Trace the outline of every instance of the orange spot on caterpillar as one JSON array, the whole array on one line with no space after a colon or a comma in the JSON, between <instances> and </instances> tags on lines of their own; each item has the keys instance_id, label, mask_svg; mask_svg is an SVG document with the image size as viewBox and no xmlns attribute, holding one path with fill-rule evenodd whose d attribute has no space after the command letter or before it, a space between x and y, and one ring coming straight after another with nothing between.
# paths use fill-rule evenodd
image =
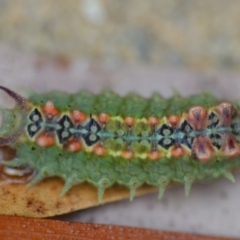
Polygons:
<instances>
[{"instance_id":1,"label":"orange spot on caterpillar","mask_svg":"<svg viewBox=\"0 0 240 240\"><path fill-rule=\"evenodd\" d=\"M53 145L54 143L54 137L50 135L48 135L44 133L45 134L43 134L38 137L37 137L36 141L39 146L44 147L48 147Z\"/></svg>"},{"instance_id":2,"label":"orange spot on caterpillar","mask_svg":"<svg viewBox=\"0 0 240 240\"><path fill-rule=\"evenodd\" d=\"M159 119L156 117L152 116L148 118L148 122L151 126L155 126L159 123Z\"/></svg>"},{"instance_id":3,"label":"orange spot on caterpillar","mask_svg":"<svg viewBox=\"0 0 240 240\"><path fill-rule=\"evenodd\" d=\"M184 156L185 152L182 146L178 145L177 145L173 147L172 152L172 156L177 157L179 157Z\"/></svg>"},{"instance_id":4,"label":"orange spot on caterpillar","mask_svg":"<svg viewBox=\"0 0 240 240\"><path fill-rule=\"evenodd\" d=\"M156 160L160 158L161 156L161 155L160 151L154 150L148 153L148 158L151 160Z\"/></svg>"},{"instance_id":5,"label":"orange spot on caterpillar","mask_svg":"<svg viewBox=\"0 0 240 240\"><path fill-rule=\"evenodd\" d=\"M207 162L211 160L214 151L211 143L209 137L204 136L200 136L195 139L193 146L192 154L193 158L196 158L202 162Z\"/></svg>"},{"instance_id":6,"label":"orange spot on caterpillar","mask_svg":"<svg viewBox=\"0 0 240 240\"><path fill-rule=\"evenodd\" d=\"M99 122L104 124L104 123L108 122L110 117L109 116L108 114L104 113L100 113L98 117Z\"/></svg>"},{"instance_id":7,"label":"orange spot on caterpillar","mask_svg":"<svg viewBox=\"0 0 240 240\"><path fill-rule=\"evenodd\" d=\"M55 106L54 106L53 102L49 101L48 100L43 108L43 112L47 115L54 116L59 114L59 112Z\"/></svg>"},{"instance_id":8,"label":"orange spot on caterpillar","mask_svg":"<svg viewBox=\"0 0 240 240\"><path fill-rule=\"evenodd\" d=\"M122 153L122 157L126 159L130 159L133 158L134 155L132 151L130 150L126 150Z\"/></svg>"},{"instance_id":9,"label":"orange spot on caterpillar","mask_svg":"<svg viewBox=\"0 0 240 240\"><path fill-rule=\"evenodd\" d=\"M174 127L176 127L178 124L180 120L179 116L175 115L171 115L168 119L169 123Z\"/></svg>"},{"instance_id":10,"label":"orange spot on caterpillar","mask_svg":"<svg viewBox=\"0 0 240 240\"><path fill-rule=\"evenodd\" d=\"M70 152L75 152L79 151L82 147L81 143L77 140L73 140L69 142L65 147L66 150Z\"/></svg>"},{"instance_id":11,"label":"orange spot on caterpillar","mask_svg":"<svg viewBox=\"0 0 240 240\"><path fill-rule=\"evenodd\" d=\"M223 149L225 156L231 157L235 157L239 155L240 151L240 149L237 142L236 138L231 134L227 134L225 137L223 147Z\"/></svg>"},{"instance_id":12,"label":"orange spot on caterpillar","mask_svg":"<svg viewBox=\"0 0 240 240\"><path fill-rule=\"evenodd\" d=\"M81 122L85 121L86 117L86 114L78 110L74 110L72 113L72 117L75 122Z\"/></svg>"},{"instance_id":13,"label":"orange spot on caterpillar","mask_svg":"<svg viewBox=\"0 0 240 240\"><path fill-rule=\"evenodd\" d=\"M197 130L202 129L206 127L208 117L208 113L206 109L200 106L195 106L191 108L188 113L188 118L191 123L192 126Z\"/></svg>"},{"instance_id":14,"label":"orange spot on caterpillar","mask_svg":"<svg viewBox=\"0 0 240 240\"><path fill-rule=\"evenodd\" d=\"M135 119L133 117L127 116L129 117L126 117L124 121L126 125L128 125L130 127L134 125L135 123Z\"/></svg>"},{"instance_id":15,"label":"orange spot on caterpillar","mask_svg":"<svg viewBox=\"0 0 240 240\"><path fill-rule=\"evenodd\" d=\"M101 156L105 155L107 151L106 150L103 146L99 145L98 145L94 147L93 151L96 155Z\"/></svg>"}]
</instances>

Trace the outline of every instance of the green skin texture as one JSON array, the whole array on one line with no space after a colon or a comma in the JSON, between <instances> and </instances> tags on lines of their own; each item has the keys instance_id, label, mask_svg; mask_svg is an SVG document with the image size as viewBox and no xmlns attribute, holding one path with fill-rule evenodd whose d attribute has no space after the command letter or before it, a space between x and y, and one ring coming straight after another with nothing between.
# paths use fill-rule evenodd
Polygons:
<instances>
[{"instance_id":1,"label":"green skin texture","mask_svg":"<svg viewBox=\"0 0 240 240\"><path fill-rule=\"evenodd\" d=\"M65 184L61 195L63 195L73 186L87 181L97 187L99 203L101 202L104 190L116 183L126 186L130 189L130 200L132 200L136 189L145 183L159 188L159 199L163 196L166 187L172 183L183 183L185 186L185 192L188 196L192 182L211 180L224 176L234 182L231 172L240 165L240 158L238 157L227 159L223 156L213 157L210 162L203 163L187 155L180 158L169 158L163 157L155 162L148 159L140 159L134 158L130 160L126 160L121 157L115 157L108 155L100 157L94 154L83 151L72 153L55 146L47 148L43 148L28 139L27 141L19 141L9 146L17 150L16 158L11 161L3 161L3 164L11 167L28 166L37 171L37 174L28 185L31 186L48 177L58 176L64 180ZM162 98L158 93L154 94L148 99L143 98L136 94L132 93L124 97L122 97L110 91L105 91L98 96L86 91L81 91L75 94L69 94L55 91L44 94L33 94L28 101L37 106L43 106L49 99L61 111L70 111L78 109L88 114L92 114L96 115L104 112L112 116L119 116L123 117L130 116L137 118L147 118L151 116L156 116L160 118L174 114L181 114L188 111L192 106L200 105L205 108L213 107L219 104L219 101L209 94L205 94L184 98L177 96L167 99ZM5 136L15 132L6 131L3 124L1 131ZM109 126L110 131L118 131L117 126ZM18 115L20 110L16 108L12 110L14 115ZM113 149L115 148L110 142L109 147ZM22 122L27 120L23 117ZM12 117L13 122L16 117ZM19 124L21 127L23 123Z\"/></svg>"}]
</instances>

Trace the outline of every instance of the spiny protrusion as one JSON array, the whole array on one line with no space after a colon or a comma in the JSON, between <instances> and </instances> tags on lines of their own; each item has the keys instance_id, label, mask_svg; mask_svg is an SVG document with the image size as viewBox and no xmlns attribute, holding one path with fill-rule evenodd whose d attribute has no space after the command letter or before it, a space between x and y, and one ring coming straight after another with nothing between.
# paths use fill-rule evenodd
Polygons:
<instances>
[{"instance_id":1,"label":"spiny protrusion","mask_svg":"<svg viewBox=\"0 0 240 240\"><path fill-rule=\"evenodd\" d=\"M102 178L97 184L98 192L98 202L101 203L102 201L103 196L106 188L110 187L112 185L110 181L108 181L110 180L106 178Z\"/></svg>"},{"instance_id":2,"label":"spiny protrusion","mask_svg":"<svg viewBox=\"0 0 240 240\"><path fill-rule=\"evenodd\" d=\"M166 185L160 185L159 188L158 199L161 200L164 195L166 187L164 186Z\"/></svg>"},{"instance_id":3,"label":"spiny protrusion","mask_svg":"<svg viewBox=\"0 0 240 240\"><path fill-rule=\"evenodd\" d=\"M47 168L43 168L40 172L38 172L36 176L27 184L27 187L31 187L35 185L47 177L48 177L46 173L47 173Z\"/></svg>"},{"instance_id":4,"label":"spiny protrusion","mask_svg":"<svg viewBox=\"0 0 240 240\"><path fill-rule=\"evenodd\" d=\"M132 186L130 187L130 191L129 200L132 201L133 201L135 195L136 189L136 187Z\"/></svg>"},{"instance_id":5,"label":"spiny protrusion","mask_svg":"<svg viewBox=\"0 0 240 240\"><path fill-rule=\"evenodd\" d=\"M169 180L164 176L160 177L160 178L158 182L160 183L158 184L159 190L158 198L159 200L164 196L165 190L166 188L169 183Z\"/></svg>"},{"instance_id":6,"label":"spiny protrusion","mask_svg":"<svg viewBox=\"0 0 240 240\"><path fill-rule=\"evenodd\" d=\"M105 188L103 188L99 187L98 190L98 203L102 203L103 196L105 191Z\"/></svg>"},{"instance_id":7,"label":"spiny protrusion","mask_svg":"<svg viewBox=\"0 0 240 240\"><path fill-rule=\"evenodd\" d=\"M131 179L128 185L128 186L130 190L129 200L132 201L134 199L135 193L137 188L141 185L137 178L135 178L135 177Z\"/></svg>"},{"instance_id":8,"label":"spiny protrusion","mask_svg":"<svg viewBox=\"0 0 240 240\"><path fill-rule=\"evenodd\" d=\"M60 197L63 197L68 191L68 189L69 191L72 186L73 188L73 186L81 183L81 181L77 181L77 176L78 175L74 174L66 180L65 179L65 183L60 195Z\"/></svg>"},{"instance_id":9,"label":"spiny protrusion","mask_svg":"<svg viewBox=\"0 0 240 240\"><path fill-rule=\"evenodd\" d=\"M188 175L187 174L184 178L184 186L185 196L188 197L190 192L193 181L194 181L192 177Z\"/></svg>"},{"instance_id":10,"label":"spiny protrusion","mask_svg":"<svg viewBox=\"0 0 240 240\"><path fill-rule=\"evenodd\" d=\"M227 179L234 183L235 183L235 179L231 172L224 172L223 176Z\"/></svg>"}]
</instances>

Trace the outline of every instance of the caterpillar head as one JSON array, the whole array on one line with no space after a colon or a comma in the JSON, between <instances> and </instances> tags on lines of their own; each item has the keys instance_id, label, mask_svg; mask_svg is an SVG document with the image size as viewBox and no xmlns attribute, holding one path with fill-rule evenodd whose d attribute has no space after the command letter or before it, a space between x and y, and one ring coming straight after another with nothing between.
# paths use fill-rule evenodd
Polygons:
<instances>
[{"instance_id":1,"label":"caterpillar head","mask_svg":"<svg viewBox=\"0 0 240 240\"><path fill-rule=\"evenodd\" d=\"M2 123L0 129L0 147L3 146L9 146L15 143L21 134L22 129L23 131L24 116L26 116L25 112L27 111L29 105L26 99L14 92L0 85L0 89L4 91L6 93L12 98L13 98L16 103L16 106L12 109L8 109L0 108L0 113L2 117Z\"/></svg>"}]
</instances>

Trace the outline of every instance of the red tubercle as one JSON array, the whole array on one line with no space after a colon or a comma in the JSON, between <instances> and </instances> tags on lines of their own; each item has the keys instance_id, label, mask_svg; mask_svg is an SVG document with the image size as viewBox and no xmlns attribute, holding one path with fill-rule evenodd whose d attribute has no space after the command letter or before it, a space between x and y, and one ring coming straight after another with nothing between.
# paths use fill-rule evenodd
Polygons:
<instances>
[{"instance_id":1,"label":"red tubercle","mask_svg":"<svg viewBox=\"0 0 240 240\"><path fill-rule=\"evenodd\" d=\"M48 147L52 146L55 142L55 140L53 136L49 134L45 133L43 133L36 138L36 142L39 146L44 147Z\"/></svg>"},{"instance_id":2,"label":"red tubercle","mask_svg":"<svg viewBox=\"0 0 240 240\"><path fill-rule=\"evenodd\" d=\"M148 118L148 123L153 127L155 127L159 122L159 118L155 117L156 116L152 116Z\"/></svg>"},{"instance_id":3,"label":"red tubercle","mask_svg":"<svg viewBox=\"0 0 240 240\"><path fill-rule=\"evenodd\" d=\"M236 139L233 134L229 134L231 133L227 134L226 134L224 138L223 148L223 152L225 156L230 157L235 157L239 155L240 153L240 148Z\"/></svg>"},{"instance_id":4,"label":"red tubercle","mask_svg":"<svg viewBox=\"0 0 240 240\"><path fill-rule=\"evenodd\" d=\"M177 115L170 115L168 118L168 122L174 127L175 127L179 124L180 120L180 117Z\"/></svg>"},{"instance_id":5,"label":"red tubercle","mask_svg":"<svg viewBox=\"0 0 240 240\"><path fill-rule=\"evenodd\" d=\"M77 122L84 122L85 121L87 117L86 114L81 111L78 110L74 110L71 115L74 121Z\"/></svg>"},{"instance_id":6,"label":"red tubercle","mask_svg":"<svg viewBox=\"0 0 240 240\"><path fill-rule=\"evenodd\" d=\"M232 117L234 112L234 108L233 107L230 103L226 102L222 102L221 104L216 107L216 110L219 116L220 120L222 124L223 125L227 126L231 125L232 121Z\"/></svg>"},{"instance_id":7,"label":"red tubercle","mask_svg":"<svg viewBox=\"0 0 240 240\"><path fill-rule=\"evenodd\" d=\"M180 145L175 145L172 150L172 156L177 157L181 157L185 155L185 151L183 147Z\"/></svg>"},{"instance_id":8,"label":"red tubercle","mask_svg":"<svg viewBox=\"0 0 240 240\"><path fill-rule=\"evenodd\" d=\"M104 124L108 122L110 118L110 116L106 113L101 113L98 115L98 119L100 123Z\"/></svg>"},{"instance_id":9,"label":"red tubercle","mask_svg":"<svg viewBox=\"0 0 240 240\"><path fill-rule=\"evenodd\" d=\"M103 146L99 145L98 145L94 147L93 150L94 153L99 156L103 156L106 155L107 151Z\"/></svg>"},{"instance_id":10,"label":"red tubercle","mask_svg":"<svg viewBox=\"0 0 240 240\"><path fill-rule=\"evenodd\" d=\"M160 159L162 155L160 151L156 150L152 150L152 151L148 153L148 158L151 160L156 160Z\"/></svg>"},{"instance_id":11,"label":"red tubercle","mask_svg":"<svg viewBox=\"0 0 240 240\"><path fill-rule=\"evenodd\" d=\"M208 118L208 113L207 109L204 108L200 106L195 106L191 108L190 109L187 117L191 124L194 128L194 129L198 130L203 129L206 127Z\"/></svg>"},{"instance_id":12,"label":"red tubercle","mask_svg":"<svg viewBox=\"0 0 240 240\"><path fill-rule=\"evenodd\" d=\"M65 149L70 152L78 152L80 149L81 151L82 145L79 140L77 140L73 139L75 140L71 140L65 145Z\"/></svg>"},{"instance_id":13,"label":"red tubercle","mask_svg":"<svg viewBox=\"0 0 240 240\"><path fill-rule=\"evenodd\" d=\"M128 116L124 119L125 124L130 127L132 127L135 123L136 122L135 118Z\"/></svg>"},{"instance_id":14,"label":"red tubercle","mask_svg":"<svg viewBox=\"0 0 240 240\"><path fill-rule=\"evenodd\" d=\"M57 108L55 107L53 102L49 101L48 100L43 108L43 112L48 116L54 116L59 115L59 112Z\"/></svg>"},{"instance_id":15,"label":"red tubercle","mask_svg":"<svg viewBox=\"0 0 240 240\"><path fill-rule=\"evenodd\" d=\"M122 152L122 156L124 159L129 160L133 158L134 156L134 155L133 151L129 150L126 150Z\"/></svg>"},{"instance_id":16,"label":"red tubercle","mask_svg":"<svg viewBox=\"0 0 240 240\"><path fill-rule=\"evenodd\" d=\"M200 136L195 138L193 145L192 154L193 158L197 158L198 160L202 162L206 162L210 161L213 156L214 152L214 150L210 140L209 137L205 136Z\"/></svg>"}]
</instances>

